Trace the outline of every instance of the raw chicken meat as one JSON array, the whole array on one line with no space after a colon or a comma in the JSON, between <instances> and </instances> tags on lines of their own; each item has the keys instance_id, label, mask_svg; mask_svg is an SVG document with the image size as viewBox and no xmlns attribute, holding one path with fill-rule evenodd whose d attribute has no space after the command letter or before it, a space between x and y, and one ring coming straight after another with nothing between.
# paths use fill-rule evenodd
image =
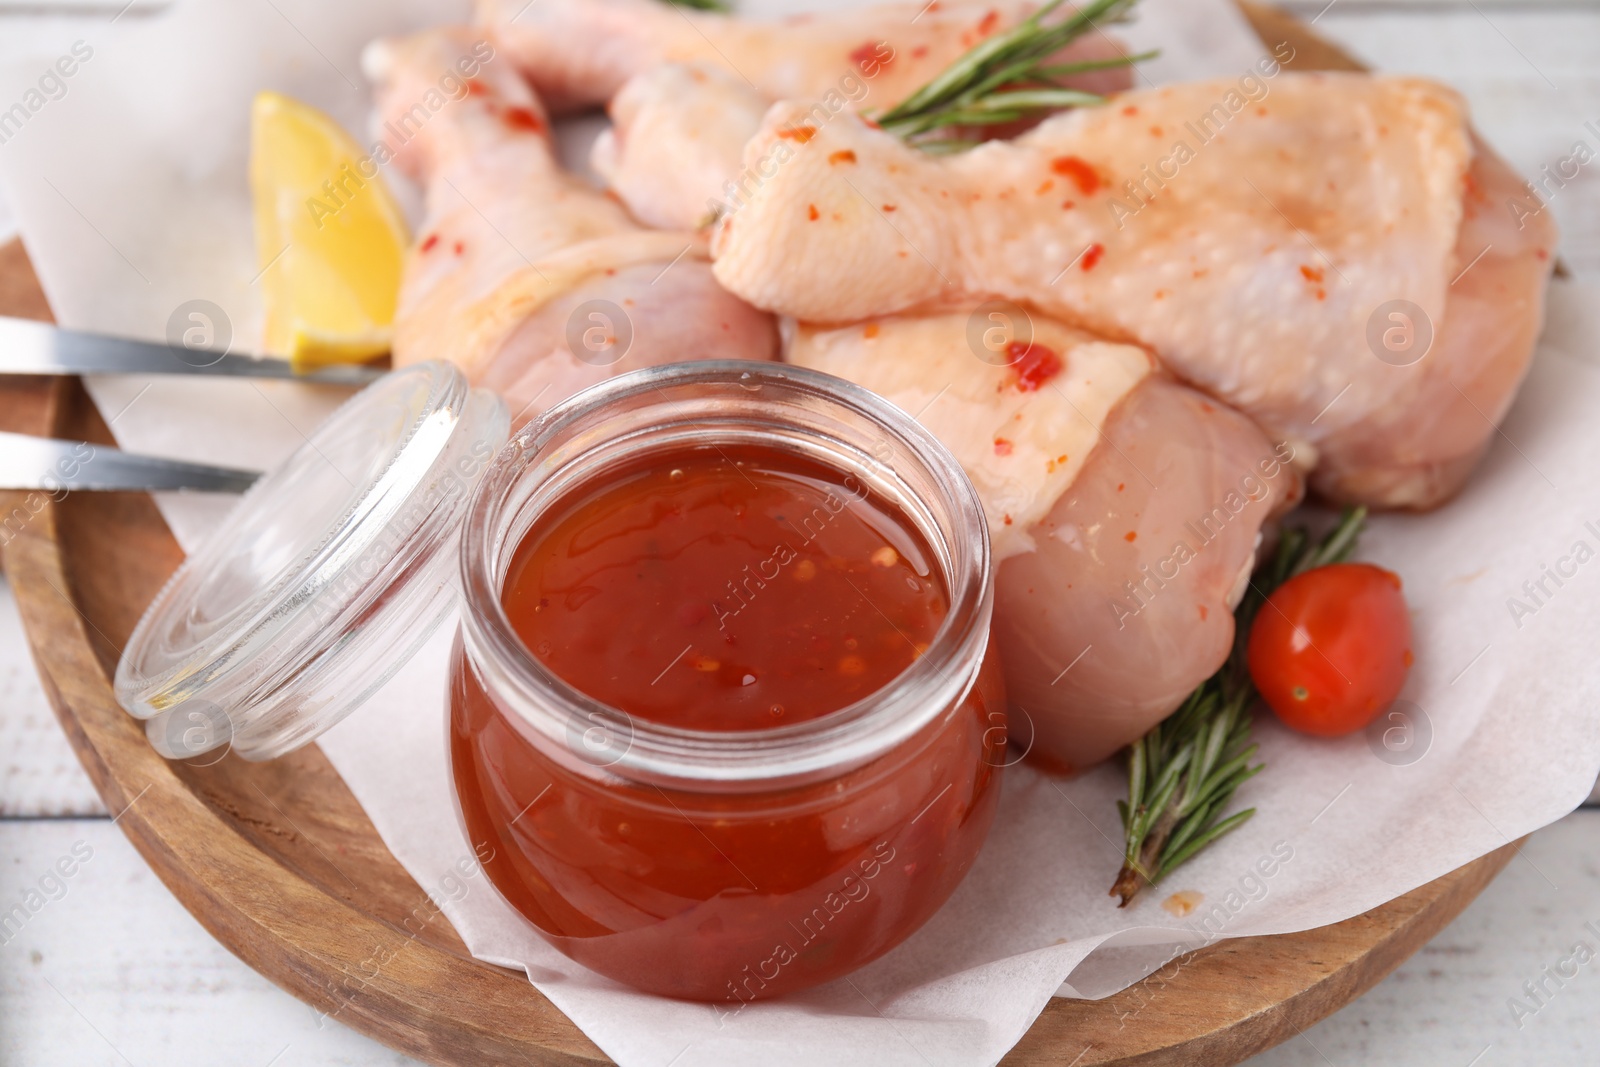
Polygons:
<instances>
[{"instance_id":1,"label":"raw chicken meat","mask_svg":"<svg viewBox=\"0 0 1600 1067\"><path fill-rule=\"evenodd\" d=\"M844 378L892 401L913 416L952 452L976 487L988 521L996 562L1037 548L1031 527L1046 516L1094 457L1108 415L1156 369L1149 354L1137 346L1107 342L1048 319L994 303L897 316L842 327L784 324L784 360Z\"/></svg>"},{"instance_id":2,"label":"raw chicken meat","mask_svg":"<svg viewBox=\"0 0 1600 1067\"><path fill-rule=\"evenodd\" d=\"M709 63L727 69L768 99L819 99L831 94L855 108L888 108L904 100L978 42L1027 18L1040 4L1027 0L882 3L846 12L795 16L781 23L758 23L723 14L695 11L654 0L478 0L477 20L489 28L545 99L558 111L606 103L627 79L664 61ZM1060 53L1060 61L1104 59L1122 54L1113 39L1091 32ZM1126 70L1112 70L1076 77L1069 83L1090 92L1115 91L1129 84Z\"/></svg>"},{"instance_id":3,"label":"raw chicken meat","mask_svg":"<svg viewBox=\"0 0 1600 1067\"><path fill-rule=\"evenodd\" d=\"M658 363L711 358L771 359L777 337L772 319L727 293L712 278L703 239L691 233L641 230L616 202L564 172L553 155L545 112L525 82L478 32L446 28L373 43L363 55L363 67L377 86L379 120L395 149L395 163L426 188L426 216L406 265L392 351L397 365L435 358L453 359L474 382L502 393L519 423L583 388L624 371Z\"/></svg>"},{"instance_id":4,"label":"raw chicken meat","mask_svg":"<svg viewBox=\"0 0 1600 1067\"><path fill-rule=\"evenodd\" d=\"M1109 757L1164 719L1226 660L1235 632L1233 610L1246 589L1263 523L1297 503L1303 494L1289 443L1272 444L1249 418L1171 379L1152 375L1111 414L1102 443L1071 487L1032 532L1039 549L1006 561L997 571L994 639L1004 661L1014 738L1025 744L1032 729L1034 757L1060 771L1079 770Z\"/></svg>"},{"instance_id":5,"label":"raw chicken meat","mask_svg":"<svg viewBox=\"0 0 1600 1067\"><path fill-rule=\"evenodd\" d=\"M759 306L810 321L855 321L976 294L995 294L1026 303L1105 336L1140 341L1177 374L1253 417L1273 439L1289 440L1321 491L1336 500L1397 507L1432 507L1457 489L1494 432L1524 372L1539 327L1554 235L1545 212L1520 225L1491 205L1522 191L1509 169L1471 137L1462 101L1450 90L1414 78L1284 72L1246 99L1235 82L1198 83L1123 94L1107 106L1058 114L1014 142L990 142L959 156L931 157L848 113L809 132L805 144L719 223L713 237L715 273L727 287ZM744 157L750 168L805 121L805 105L781 104L770 109Z\"/></svg>"},{"instance_id":6,"label":"raw chicken meat","mask_svg":"<svg viewBox=\"0 0 1600 1067\"><path fill-rule=\"evenodd\" d=\"M896 402L934 432L960 459L985 503L998 563L994 640L1004 663L1013 738L1046 767L1074 771L1100 761L1149 730L1224 662L1234 635L1233 608L1244 591L1263 523L1299 501L1302 492L1289 443L1273 446L1248 418L1156 372L1148 354L1135 346L1107 343L1038 315L1011 320L1029 333L1029 344L997 347L1015 362L978 358L973 325L989 326L982 306L891 317L843 327L790 326L786 330L786 360L851 379Z\"/></svg>"},{"instance_id":7,"label":"raw chicken meat","mask_svg":"<svg viewBox=\"0 0 1600 1067\"><path fill-rule=\"evenodd\" d=\"M656 227L683 230L698 230L726 209L723 198L736 193L744 146L757 131L770 101L745 81L721 66L705 63L661 63L628 80L607 107L613 125L599 135L591 154L591 165L642 223Z\"/></svg>"}]
</instances>

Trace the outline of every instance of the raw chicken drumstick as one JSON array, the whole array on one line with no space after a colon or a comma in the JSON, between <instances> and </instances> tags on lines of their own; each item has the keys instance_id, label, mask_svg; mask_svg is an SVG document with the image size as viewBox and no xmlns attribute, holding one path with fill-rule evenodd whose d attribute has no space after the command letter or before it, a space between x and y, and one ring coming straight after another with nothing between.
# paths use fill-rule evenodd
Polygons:
<instances>
[{"instance_id":1,"label":"raw chicken drumstick","mask_svg":"<svg viewBox=\"0 0 1600 1067\"><path fill-rule=\"evenodd\" d=\"M888 108L902 101L979 41L1022 21L1040 5L1030 0L927 2L923 0L877 4L846 12L795 16L781 23L759 23L720 13L693 11L657 0L477 0L477 21L488 27L548 103L558 111L606 103L629 78L664 61L709 63L731 71L766 98L815 100L831 92L849 100L852 107ZM1059 62L1113 58L1122 54L1111 38L1092 32L1062 51ZM1129 84L1127 71L1115 69L1077 77L1067 84L1090 91L1113 91Z\"/></svg>"},{"instance_id":2,"label":"raw chicken drumstick","mask_svg":"<svg viewBox=\"0 0 1600 1067\"><path fill-rule=\"evenodd\" d=\"M1436 505L1458 488L1492 436L1523 375L1539 328L1554 236L1547 211L1520 223L1502 205L1526 193L1509 168L1471 136L1460 97L1445 88L1411 78L1285 72L1252 101L1232 82L1190 84L1122 94L1108 105L1058 114L1013 142L992 141L960 155L933 158L847 113L820 127L714 231L715 274L729 289L761 307L810 321L853 321L915 308L961 293L995 294L1029 304L1100 334L1142 342L1177 374L1244 412L1317 465L1313 485L1334 500L1417 508ZM746 168L764 158L804 120L804 104L772 107L745 153Z\"/></svg>"},{"instance_id":3,"label":"raw chicken drumstick","mask_svg":"<svg viewBox=\"0 0 1600 1067\"><path fill-rule=\"evenodd\" d=\"M1074 771L1100 761L1149 731L1221 665L1233 643L1235 607L1252 568L1262 524L1299 500L1302 491L1289 444L1274 446L1248 418L1160 374L1148 354L1136 346L1108 343L1045 318L966 307L941 312L901 315L842 327L792 326L786 329L786 360L854 380L911 412L953 451L972 479L986 508L998 567L993 639L1004 663L1013 737L1046 767ZM978 358L988 344L974 345L975 319L978 331L1025 323L1030 339L1000 346L1001 359Z\"/></svg>"},{"instance_id":4,"label":"raw chicken drumstick","mask_svg":"<svg viewBox=\"0 0 1600 1067\"><path fill-rule=\"evenodd\" d=\"M771 359L777 341L772 319L724 291L711 275L702 238L688 233L643 230L612 200L564 172L553 155L545 112L522 78L479 32L448 28L372 43L362 64L377 87L379 119L391 139L405 141L394 156L399 167L426 187L426 217L405 268L392 352L397 364L447 357L461 366L473 382L501 392L519 422L605 377L655 363L712 358Z\"/></svg>"}]
</instances>

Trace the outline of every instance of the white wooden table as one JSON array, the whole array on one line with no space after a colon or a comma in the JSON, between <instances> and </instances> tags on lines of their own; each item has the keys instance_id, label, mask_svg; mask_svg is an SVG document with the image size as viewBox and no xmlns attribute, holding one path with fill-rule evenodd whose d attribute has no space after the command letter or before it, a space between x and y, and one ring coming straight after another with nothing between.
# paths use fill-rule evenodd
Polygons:
<instances>
[{"instance_id":1,"label":"white wooden table","mask_svg":"<svg viewBox=\"0 0 1600 1067\"><path fill-rule=\"evenodd\" d=\"M107 815L65 742L35 680L10 594L0 585L0 914L33 891L50 900L17 929L0 928L0 1065L184 1065L405 1064L414 1062L316 1014L239 962L202 930L152 875ZM1552 977L1581 941L1600 951L1600 809L1583 809L1534 836L1521 857L1448 929L1365 997L1297 1038L1251 1061L1252 1067L1382 1064L1462 1067L1538 1063L1559 1066L1600 1063L1600 954L1564 979ZM1526 175L1559 163L1583 139L1600 155L1600 135L1584 128L1587 120L1600 127L1600 0L1295 0L1287 6L1376 67L1434 75L1466 93L1482 131ZM1597 157L1551 201L1563 231L1563 259L1577 273L1600 276L1600 164ZM0 237L8 226L0 203Z\"/></svg>"}]
</instances>

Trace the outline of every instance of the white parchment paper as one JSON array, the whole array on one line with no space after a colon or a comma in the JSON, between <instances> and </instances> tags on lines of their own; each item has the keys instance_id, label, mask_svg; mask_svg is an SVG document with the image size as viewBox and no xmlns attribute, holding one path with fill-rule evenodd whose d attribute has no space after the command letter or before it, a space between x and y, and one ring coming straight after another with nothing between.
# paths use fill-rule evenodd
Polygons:
<instances>
[{"instance_id":1,"label":"white parchment paper","mask_svg":"<svg viewBox=\"0 0 1600 1067\"><path fill-rule=\"evenodd\" d=\"M1070 781L1018 766L1008 770L998 822L975 868L945 908L902 946L851 977L794 998L730 1011L639 995L577 967L541 941L487 886L454 819L443 741L445 631L367 705L320 741L399 861L436 900L477 957L520 969L610 1055L628 1067L691 1067L702 1064L975 1065L997 1061L1054 995L1100 998L1142 979L1182 949L1225 937L1301 930L1345 919L1412 889L1563 815L1586 797L1600 767L1600 672L1592 650L1600 636L1600 430L1600 286L1555 283L1541 354L1493 450L1463 496L1436 514L1375 519L1363 552L1402 574L1415 619L1417 663L1405 693L1410 713L1385 745L1375 736L1311 742L1262 719L1256 730L1267 767L1237 798L1260 814L1124 912L1106 894L1118 864L1120 768L1106 765ZM183 0L160 14L105 21L42 19L9 43L0 67L0 110L19 100L78 41L93 51L0 146L0 177L54 308L63 324L161 339L174 309L200 298L224 308L239 346L250 347L259 317L244 168L248 101L257 88L277 88L322 106L360 133L369 104L355 57L370 37L462 16L465 3L371 0L335 5L304 0ZM125 449L262 468L287 455L342 395L291 384L107 378L90 387ZM1142 21L1125 36L1166 51L1145 73L1155 81L1242 73L1266 52L1225 0L1144 0ZM228 499L171 495L158 501L181 543L193 546L227 508ZM1164 895L1180 888L1201 894L1199 909L1181 920L1159 907ZM1161 1009L1159 982L1130 999L1128 1026ZM843 0L746 0L747 12L845 5ZM1524 588L1550 567L1562 574L1532 601Z\"/></svg>"}]
</instances>

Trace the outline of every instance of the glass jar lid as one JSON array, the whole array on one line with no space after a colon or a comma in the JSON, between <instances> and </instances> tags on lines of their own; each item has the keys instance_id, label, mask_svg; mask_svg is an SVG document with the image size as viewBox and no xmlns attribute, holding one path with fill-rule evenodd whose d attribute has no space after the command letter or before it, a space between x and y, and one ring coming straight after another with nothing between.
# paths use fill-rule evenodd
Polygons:
<instances>
[{"instance_id":1,"label":"glass jar lid","mask_svg":"<svg viewBox=\"0 0 1600 1067\"><path fill-rule=\"evenodd\" d=\"M457 367L431 361L390 373L343 404L289 458L247 490L225 521L187 558L150 605L128 642L116 671L115 692L122 707L145 722L151 744L167 758L186 758L226 746L251 761L273 758L308 742L356 709L414 655L456 604L457 545L471 490L509 435L509 417L502 400L486 390L471 388Z\"/></svg>"}]
</instances>

